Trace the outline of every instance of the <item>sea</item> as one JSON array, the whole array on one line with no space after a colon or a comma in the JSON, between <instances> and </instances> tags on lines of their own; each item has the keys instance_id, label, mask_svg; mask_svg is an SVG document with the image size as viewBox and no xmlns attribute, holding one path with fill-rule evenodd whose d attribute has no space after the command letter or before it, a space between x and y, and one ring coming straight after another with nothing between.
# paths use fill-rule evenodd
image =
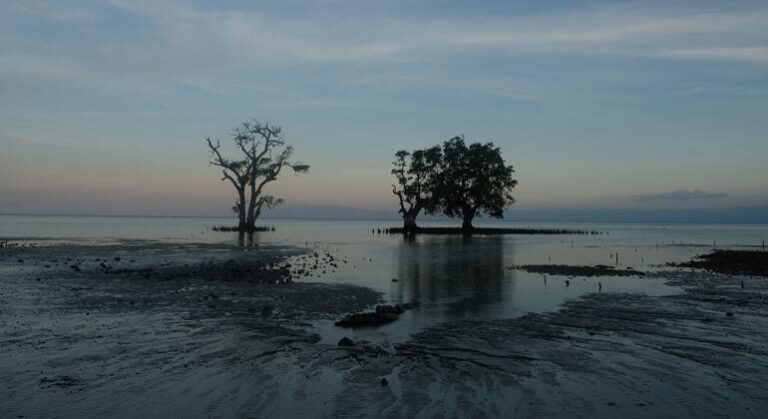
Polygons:
<instances>
[{"instance_id":1,"label":"sea","mask_svg":"<svg viewBox=\"0 0 768 419\"><path fill-rule=\"evenodd\" d=\"M574 229L594 232L586 235L521 235L419 236L412 239L379 231L399 224L395 220L377 220L263 219L260 224L275 229L254 234L252 240L243 240L238 234L212 231L212 226L232 225L232 218L184 217L6 215L0 215L0 239L42 245L112 245L124 243L157 242L187 244L202 243L236 247L256 253L263 246L293 246L330 253L347 262L319 276L296 280L348 284L373 288L381 292L383 303L419 302L419 307L404 314L397 323L372 329L346 330L335 328L332 321L319 321L314 325L324 340L333 341L345 336L358 340L398 342L432 325L447 321L502 319L519 317L532 312L556 311L564 302L597 292L627 292L666 296L682 290L667 284L660 272L671 269L670 264L686 261L716 249L738 249L763 250L768 237L768 224L684 224L527 222L478 220L475 226L545 229ZM573 277L530 273L514 268L521 265L553 265L607 265L622 269L630 268L649 273L643 276ZM457 221L447 219L422 222L424 226L456 226Z\"/></svg>"}]
</instances>

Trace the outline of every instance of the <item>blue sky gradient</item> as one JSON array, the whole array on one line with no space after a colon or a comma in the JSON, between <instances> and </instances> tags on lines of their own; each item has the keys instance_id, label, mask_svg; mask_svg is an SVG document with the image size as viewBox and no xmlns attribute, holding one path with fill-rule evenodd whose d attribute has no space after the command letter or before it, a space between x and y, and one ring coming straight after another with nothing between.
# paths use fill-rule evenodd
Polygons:
<instances>
[{"instance_id":1,"label":"blue sky gradient","mask_svg":"<svg viewBox=\"0 0 768 419\"><path fill-rule=\"evenodd\" d=\"M430 146L463 132L469 140L496 142L517 170L519 208L642 208L655 209L722 208L768 204L768 117L768 2L702 1L629 2L597 1L508 2L322 0L310 1L219 2L116 0L7 0L0 5L0 212L37 212L206 215L227 214L233 193L207 164L206 135L223 139L240 122L254 117L281 125L298 158L313 165L308 176L287 176L270 191L295 204L351 206L378 210L394 207L388 170L395 150Z\"/></svg>"}]
</instances>

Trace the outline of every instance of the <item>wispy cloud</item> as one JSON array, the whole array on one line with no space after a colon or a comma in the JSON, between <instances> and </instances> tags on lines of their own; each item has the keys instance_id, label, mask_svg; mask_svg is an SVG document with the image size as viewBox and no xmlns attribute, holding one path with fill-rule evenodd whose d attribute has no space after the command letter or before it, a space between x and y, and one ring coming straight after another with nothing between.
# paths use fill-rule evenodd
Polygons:
<instances>
[{"instance_id":1,"label":"wispy cloud","mask_svg":"<svg viewBox=\"0 0 768 419\"><path fill-rule=\"evenodd\" d=\"M95 18L94 7L137 18L143 23L142 36L134 40L122 36L95 38L81 51L42 50L37 53L25 43L6 43L0 53L5 69L0 76L0 85L33 85L38 82L63 85L87 83L98 89L110 89L109 85L141 91L156 92L165 84L195 85L212 92L229 93L233 76L277 69L335 65L363 67L378 72L375 67L424 64L439 68L442 62L464 56L468 58L487 53L499 59L528 55L563 56L581 55L650 57L666 60L704 60L765 65L768 61L768 10L706 13L634 6L589 8L576 11L527 16L455 16L433 17L390 16L385 18L372 16L326 17L272 14L253 10L215 9L172 0L107 0L103 2L62 4L41 0L14 2L6 10L66 21ZM400 82L409 83L413 77L404 72ZM511 91L512 96L526 96L525 92Z\"/></svg>"},{"instance_id":2,"label":"wispy cloud","mask_svg":"<svg viewBox=\"0 0 768 419\"><path fill-rule=\"evenodd\" d=\"M45 19L63 22L70 22L75 23L98 20L103 16L95 10L81 6L74 6L70 4L45 0L9 0L5 6L6 10Z\"/></svg>"},{"instance_id":3,"label":"wispy cloud","mask_svg":"<svg viewBox=\"0 0 768 419\"><path fill-rule=\"evenodd\" d=\"M658 201L686 201L695 200L718 199L728 198L728 194L721 192L709 192L693 189L689 189L687 190L680 190L651 194L631 195L632 200L639 202Z\"/></svg>"},{"instance_id":4,"label":"wispy cloud","mask_svg":"<svg viewBox=\"0 0 768 419\"><path fill-rule=\"evenodd\" d=\"M678 49L662 51L659 55L663 57L667 57L679 59L717 60L741 61L756 63L768 63L768 47L756 46L758 47L704 48Z\"/></svg>"},{"instance_id":5,"label":"wispy cloud","mask_svg":"<svg viewBox=\"0 0 768 419\"><path fill-rule=\"evenodd\" d=\"M514 52L539 53L617 54L688 59L732 60L764 63L768 46L763 35L768 29L768 12L724 12L696 13L667 9L647 9L624 7L589 8L581 11L537 16L412 18L405 17L334 19L278 18L259 13L233 10L203 10L173 1L141 1L111 0L116 7L151 20L173 46L180 49L213 47L224 53L235 52L240 59L263 65L273 65L288 62L313 63L366 63L391 60L419 60L437 55L452 54L479 49L492 49ZM744 47L744 42L758 42L763 44Z\"/></svg>"}]
</instances>

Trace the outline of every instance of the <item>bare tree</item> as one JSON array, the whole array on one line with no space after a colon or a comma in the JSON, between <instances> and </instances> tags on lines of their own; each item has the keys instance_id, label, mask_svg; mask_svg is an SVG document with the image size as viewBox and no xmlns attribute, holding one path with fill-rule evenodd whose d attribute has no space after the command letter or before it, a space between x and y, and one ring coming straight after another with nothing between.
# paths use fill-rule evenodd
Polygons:
<instances>
[{"instance_id":1,"label":"bare tree","mask_svg":"<svg viewBox=\"0 0 768 419\"><path fill-rule=\"evenodd\" d=\"M237 200L232 209L238 216L238 231L252 231L264 207L273 208L282 203L282 199L263 193L266 185L276 180L284 167L288 167L295 173L306 173L309 169L309 165L291 161L294 151L292 146L285 146L281 127L255 120L251 122L246 122L234 130L232 136L235 144L243 156L242 159L231 159L222 155L220 142L205 138L211 154L210 164L222 168L223 180L227 180L236 188Z\"/></svg>"}]
</instances>

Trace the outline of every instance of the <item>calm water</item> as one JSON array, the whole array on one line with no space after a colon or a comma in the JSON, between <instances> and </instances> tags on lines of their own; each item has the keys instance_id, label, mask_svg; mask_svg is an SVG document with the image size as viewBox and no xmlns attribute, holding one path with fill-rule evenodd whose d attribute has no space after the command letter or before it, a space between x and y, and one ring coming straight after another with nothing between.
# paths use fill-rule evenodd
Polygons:
<instances>
[{"instance_id":1,"label":"calm water","mask_svg":"<svg viewBox=\"0 0 768 419\"><path fill-rule=\"evenodd\" d=\"M617 265L614 255L618 253L618 266L654 271L661 264L685 260L714 248L759 248L768 237L768 225L677 225L631 224L493 223L500 226L574 228L601 231L601 235L575 236L478 236L469 238L450 236L425 236L409 242L401 237L371 233L373 229L398 223L390 221L345 221L264 219L262 224L275 226L276 232L256 233L253 245L266 244L296 245L326 250L349 261L336 271L311 280L348 283L371 287L381 291L390 303L420 301L420 309L404 314L400 321L380 328L357 331L338 330L329 322L319 322L317 327L326 340L337 340L341 335L361 339L398 341L427 326L443 321L470 319L510 318L534 311L554 310L567 299L598 291L598 282L602 283L602 292L640 292L648 294L666 294L679 291L657 279L608 277L588 279L573 279L567 287L565 277L538 275L509 269L513 265L532 264ZM19 216L0 216L0 239L27 240L40 243L56 241L98 244L108 244L126 240L145 240L239 244L236 233L217 233L209 230L210 226L232 224L229 218ZM455 225L431 221L430 225Z\"/></svg>"}]
</instances>

